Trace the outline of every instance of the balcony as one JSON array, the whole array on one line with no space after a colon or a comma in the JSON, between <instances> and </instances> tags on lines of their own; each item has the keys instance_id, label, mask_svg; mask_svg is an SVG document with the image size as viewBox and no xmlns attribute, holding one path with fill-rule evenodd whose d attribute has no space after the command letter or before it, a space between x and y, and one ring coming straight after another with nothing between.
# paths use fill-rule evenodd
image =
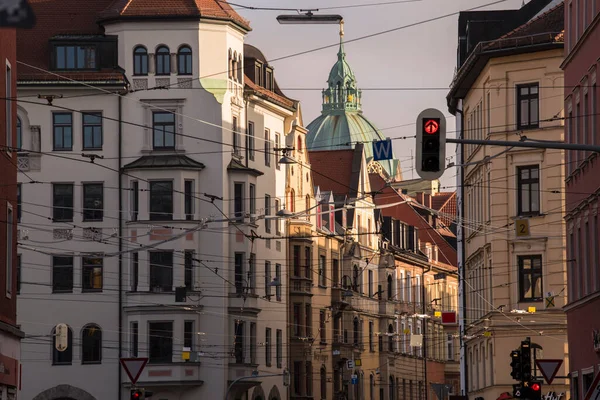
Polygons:
<instances>
[{"instance_id":1,"label":"balcony","mask_svg":"<svg viewBox=\"0 0 600 400\"><path fill-rule=\"evenodd\" d=\"M290 295L307 295L312 296L312 286L313 288L312 280L304 278L291 278L291 282L292 284L290 290Z\"/></svg>"},{"instance_id":2,"label":"balcony","mask_svg":"<svg viewBox=\"0 0 600 400\"><path fill-rule=\"evenodd\" d=\"M261 306L265 303L260 299L258 295L252 293L243 295L239 293L229 293L229 312L238 312L243 309L245 312L258 314L261 310Z\"/></svg>"},{"instance_id":3,"label":"balcony","mask_svg":"<svg viewBox=\"0 0 600 400\"><path fill-rule=\"evenodd\" d=\"M203 383L200 376L200 362L185 362L183 363L155 364L148 363L144 368L137 384L140 386L150 387L161 386L201 386ZM127 378L124 379L128 382Z\"/></svg>"},{"instance_id":4,"label":"balcony","mask_svg":"<svg viewBox=\"0 0 600 400\"><path fill-rule=\"evenodd\" d=\"M338 286L331 287L331 294L332 304L342 309L347 308L350 304L349 299L353 296L352 292L346 289L342 289L342 288Z\"/></svg>"},{"instance_id":5,"label":"balcony","mask_svg":"<svg viewBox=\"0 0 600 400\"><path fill-rule=\"evenodd\" d=\"M396 309L397 303L387 300L380 300L379 303L379 312L380 314L391 318L396 316L397 308Z\"/></svg>"},{"instance_id":6,"label":"balcony","mask_svg":"<svg viewBox=\"0 0 600 400\"><path fill-rule=\"evenodd\" d=\"M353 296L349 298L350 306L356 311L372 314L379 314L379 301L375 299L363 296L357 293L353 293Z\"/></svg>"}]
</instances>

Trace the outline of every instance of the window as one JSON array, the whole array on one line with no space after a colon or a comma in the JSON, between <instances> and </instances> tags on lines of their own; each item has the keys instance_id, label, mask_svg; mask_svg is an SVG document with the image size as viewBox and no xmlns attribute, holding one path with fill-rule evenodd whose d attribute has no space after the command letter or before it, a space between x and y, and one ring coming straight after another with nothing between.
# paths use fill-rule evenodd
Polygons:
<instances>
[{"instance_id":1,"label":"window","mask_svg":"<svg viewBox=\"0 0 600 400\"><path fill-rule=\"evenodd\" d=\"M294 392L297 396L301 394L301 385L302 363L299 361L294 361L293 366L293 382Z\"/></svg>"},{"instance_id":2,"label":"window","mask_svg":"<svg viewBox=\"0 0 600 400\"><path fill-rule=\"evenodd\" d=\"M165 291L169 292L173 290L173 252L167 251L155 251L149 253L150 257L150 291Z\"/></svg>"},{"instance_id":3,"label":"window","mask_svg":"<svg viewBox=\"0 0 600 400\"><path fill-rule=\"evenodd\" d=\"M133 322L131 322L130 327L130 356L133 357L138 357L139 337L139 325L137 321Z\"/></svg>"},{"instance_id":4,"label":"window","mask_svg":"<svg viewBox=\"0 0 600 400\"><path fill-rule=\"evenodd\" d=\"M333 259L332 262L332 276L333 282L334 284L339 286L340 282L339 273L339 260L335 259Z\"/></svg>"},{"instance_id":5,"label":"window","mask_svg":"<svg viewBox=\"0 0 600 400\"><path fill-rule=\"evenodd\" d=\"M102 332L99 326L93 324L89 324L84 327L82 331L82 352L81 356L82 364L94 364L101 363L102 353Z\"/></svg>"},{"instance_id":6,"label":"window","mask_svg":"<svg viewBox=\"0 0 600 400\"><path fill-rule=\"evenodd\" d=\"M543 288L542 283L542 255L530 255L526 256L518 256L519 280L520 301L539 301L543 300L542 293Z\"/></svg>"},{"instance_id":7,"label":"window","mask_svg":"<svg viewBox=\"0 0 600 400\"><path fill-rule=\"evenodd\" d=\"M156 150L175 149L175 114L171 112L155 111L153 114L153 149Z\"/></svg>"},{"instance_id":8,"label":"window","mask_svg":"<svg viewBox=\"0 0 600 400\"><path fill-rule=\"evenodd\" d=\"M72 293L73 289L73 257L67 256L53 256L53 293Z\"/></svg>"},{"instance_id":9,"label":"window","mask_svg":"<svg viewBox=\"0 0 600 400\"><path fill-rule=\"evenodd\" d=\"M142 46L136 46L134 50L134 56L133 54L134 62L134 75L148 75L148 54L146 48Z\"/></svg>"},{"instance_id":10,"label":"window","mask_svg":"<svg viewBox=\"0 0 600 400\"><path fill-rule=\"evenodd\" d=\"M278 329L276 331L276 358L277 368L282 368L282 363L283 353L282 348L283 350L282 335L282 330Z\"/></svg>"},{"instance_id":11,"label":"window","mask_svg":"<svg viewBox=\"0 0 600 400\"><path fill-rule=\"evenodd\" d=\"M293 250L293 273L295 277L299 277L301 276L300 267L301 264L300 259L300 251L301 247L298 245L294 245Z\"/></svg>"},{"instance_id":12,"label":"window","mask_svg":"<svg viewBox=\"0 0 600 400\"><path fill-rule=\"evenodd\" d=\"M132 292L136 292L138 287L139 279L139 253L137 252L133 252L132 254L131 265L131 290Z\"/></svg>"},{"instance_id":13,"label":"window","mask_svg":"<svg viewBox=\"0 0 600 400\"><path fill-rule=\"evenodd\" d=\"M318 272L319 276L319 285L325 287L327 283L326 280L326 256L324 255L320 255L319 258L319 268Z\"/></svg>"},{"instance_id":14,"label":"window","mask_svg":"<svg viewBox=\"0 0 600 400\"><path fill-rule=\"evenodd\" d=\"M322 344L326 344L327 340L326 329L326 310L320 310L319 329L319 333L320 341Z\"/></svg>"},{"instance_id":15,"label":"window","mask_svg":"<svg viewBox=\"0 0 600 400\"><path fill-rule=\"evenodd\" d=\"M103 258L96 258L82 257L82 292L98 292L102 291L103 287Z\"/></svg>"},{"instance_id":16,"label":"window","mask_svg":"<svg viewBox=\"0 0 600 400\"><path fill-rule=\"evenodd\" d=\"M592 112L591 119L592 117L591 126L591 144L596 146L597 142L596 136L597 128L597 87L594 82L591 89L592 90L591 97L591 106ZM19 136L17 139L19 140ZM595 4L595 2L592 3Z\"/></svg>"},{"instance_id":17,"label":"window","mask_svg":"<svg viewBox=\"0 0 600 400\"><path fill-rule=\"evenodd\" d=\"M270 367L272 363L272 332L271 328L266 328L265 335L265 361L266 365Z\"/></svg>"},{"instance_id":18,"label":"window","mask_svg":"<svg viewBox=\"0 0 600 400\"><path fill-rule=\"evenodd\" d=\"M252 364L256 364L256 323L252 322L250 324L250 363Z\"/></svg>"},{"instance_id":19,"label":"window","mask_svg":"<svg viewBox=\"0 0 600 400\"><path fill-rule=\"evenodd\" d=\"M583 388L582 392L587 394L591 387L593 383L594 379L594 371L585 374L582 374L582 382Z\"/></svg>"},{"instance_id":20,"label":"window","mask_svg":"<svg viewBox=\"0 0 600 400\"><path fill-rule=\"evenodd\" d=\"M360 342L360 326L359 321L357 317L356 316L353 320L353 342L355 346L358 346Z\"/></svg>"},{"instance_id":21,"label":"window","mask_svg":"<svg viewBox=\"0 0 600 400\"><path fill-rule=\"evenodd\" d=\"M447 360L452 361L454 360L454 342L453 335L449 334L447 336L447 343L446 341L447 347Z\"/></svg>"},{"instance_id":22,"label":"window","mask_svg":"<svg viewBox=\"0 0 600 400\"><path fill-rule=\"evenodd\" d=\"M139 208L139 182L134 180L131 184L131 219L132 221L136 221L138 220Z\"/></svg>"},{"instance_id":23,"label":"window","mask_svg":"<svg viewBox=\"0 0 600 400\"><path fill-rule=\"evenodd\" d=\"M248 277L247 276L248 282L248 288L251 294L255 294L256 282L256 255L253 253L250 254L249 264Z\"/></svg>"},{"instance_id":24,"label":"window","mask_svg":"<svg viewBox=\"0 0 600 400\"><path fill-rule=\"evenodd\" d=\"M186 45L180 47L177 55L178 73L180 75L191 75L193 70L192 63L192 51L190 47Z\"/></svg>"},{"instance_id":25,"label":"window","mask_svg":"<svg viewBox=\"0 0 600 400\"><path fill-rule=\"evenodd\" d=\"M242 146L241 139L238 122L238 117L233 115L232 120L232 137L234 154L241 156L241 152Z\"/></svg>"},{"instance_id":26,"label":"window","mask_svg":"<svg viewBox=\"0 0 600 400\"><path fill-rule=\"evenodd\" d=\"M245 253L235 253L235 285L237 294L243 294L245 285L244 274L244 263Z\"/></svg>"},{"instance_id":27,"label":"window","mask_svg":"<svg viewBox=\"0 0 600 400\"><path fill-rule=\"evenodd\" d=\"M277 281L281 283L281 264L276 264L275 274ZM281 301L282 300L281 293L281 285L279 285L275 287L276 295L276 299L277 301Z\"/></svg>"},{"instance_id":28,"label":"window","mask_svg":"<svg viewBox=\"0 0 600 400\"><path fill-rule=\"evenodd\" d=\"M83 205L84 208L83 213L83 221L103 221L103 184L99 184L83 184L83 198L84 196Z\"/></svg>"},{"instance_id":29,"label":"window","mask_svg":"<svg viewBox=\"0 0 600 400\"><path fill-rule=\"evenodd\" d=\"M309 247L305 247L305 269L304 267L305 273L305 277L309 279L312 279L311 261L312 259L311 252L311 248Z\"/></svg>"},{"instance_id":30,"label":"window","mask_svg":"<svg viewBox=\"0 0 600 400\"><path fill-rule=\"evenodd\" d=\"M579 383L579 378L577 375L573 375L571 379L571 386L570 384L571 390L571 399L579 399L579 390L580 392Z\"/></svg>"},{"instance_id":31,"label":"window","mask_svg":"<svg viewBox=\"0 0 600 400\"><path fill-rule=\"evenodd\" d=\"M535 165L533 166L525 166L517 168L517 172L518 180L517 184L518 188L518 215L538 215L540 212L540 203L539 184L540 180L539 173L539 166Z\"/></svg>"},{"instance_id":32,"label":"window","mask_svg":"<svg viewBox=\"0 0 600 400\"><path fill-rule=\"evenodd\" d=\"M373 352L375 351L374 334L374 323L373 321L369 321L369 349L372 353Z\"/></svg>"},{"instance_id":33,"label":"window","mask_svg":"<svg viewBox=\"0 0 600 400\"><path fill-rule=\"evenodd\" d=\"M194 220L194 180L185 180L184 185L184 204L185 220Z\"/></svg>"},{"instance_id":34,"label":"window","mask_svg":"<svg viewBox=\"0 0 600 400\"><path fill-rule=\"evenodd\" d=\"M236 320L234 328L234 351L236 363L240 364L244 363L244 322L240 320Z\"/></svg>"},{"instance_id":35,"label":"window","mask_svg":"<svg viewBox=\"0 0 600 400\"><path fill-rule=\"evenodd\" d=\"M54 47L55 65L56 70L85 70L96 69L96 50L95 46L60 45Z\"/></svg>"},{"instance_id":36,"label":"window","mask_svg":"<svg viewBox=\"0 0 600 400\"><path fill-rule=\"evenodd\" d=\"M156 322L152 321L148 323L149 340L148 338L149 347L148 347L149 363L171 363L173 355L173 322Z\"/></svg>"},{"instance_id":37,"label":"window","mask_svg":"<svg viewBox=\"0 0 600 400\"><path fill-rule=\"evenodd\" d=\"M517 85L517 129L526 129L537 128L539 125L539 90L538 83L532 83L534 84Z\"/></svg>"},{"instance_id":38,"label":"window","mask_svg":"<svg viewBox=\"0 0 600 400\"><path fill-rule=\"evenodd\" d=\"M301 328L301 304L299 303L294 303L293 306L293 327L294 331L293 332L294 336L299 337L300 337L302 333Z\"/></svg>"},{"instance_id":39,"label":"window","mask_svg":"<svg viewBox=\"0 0 600 400\"><path fill-rule=\"evenodd\" d=\"M248 146L248 156L250 160L254 161L255 157L255 138L254 123L252 122L248 122L247 137L248 143L247 148Z\"/></svg>"},{"instance_id":40,"label":"window","mask_svg":"<svg viewBox=\"0 0 600 400\"><path fill-rule=\"evenodd\" d=\"M73 335L72 331L70 327L68 327L67 334L67 347L63 352L59 351L55 348L54 341L51 341L53 361L52 364L55 365L71 365L72 361L73 349ZM55 328L52 329L52 335L56 334Z\"/></svg>"},{"instance_id":41,"label":"window","mask_svg":"<svg viewBox=\"0 0 600 400\"><path fill-rule=\"evenodd\" d=\"M368 270L368 295L369 297L373 297L373 278L374 280L373 272L372 270Z\"/></svg>"},{"instance_id":42,"label":"window","mask_svg":"<svg viewBox=\"0 0 600 400\"><path fill-rule=\"evenodd\" d=\"M150 220L173 220L173 181L152 181L150 184Z\"/></svg>"},{"instance_id":43,"label":"window","mask_svg":"<svg viewBox=\"0 0 600 400\"><path fill-rule=\"evenodd\" d=\"M184 283L185 287L189 290L194 290L194 250L186 250L184 254Z\"/></svg>"},{"instance_id":44,"label":"window","mask_svg":"<svg viewBox=\"0 0 600 400\"><path fill-rule=\"evenodd\" d=\"M307 361L305 366L306 368L306 373L305 377L306 383L306 395L310 397L312 396L312 381L313 377L312 376L312 362L308 361Z\"/></svg>"},{"instance_id":45,"label":"window","mask_svg":"<svg viewBox=\"0 0 600 400\"><path fill-rule=\"evenodd\" d=\"M265 166L269 167L271 164L271 154L270 137L270 133L268 129L265 129L264 138L265 163Z\"/></svg>"},{"instance_id":46,"label":"window","mask_svg":"<svg viewBox=\"0 0 600 400\"><path fill-rule=\"evenodd\" d=\"M6 246L6 295L9 296L12 294L13 282L13 252L14 248L13 243L14 217L12 208L8 205L7 210L6 225L7 229Z\"/></svg>"},{"instance_id":47,"label":"window","mask_svg":"<svg viewBox=\"0 0 600 400\"><path fill-rule=\"evenodd\" d=\"M281 221L278 217L276 220L275 218L275 225L276 235L281 235ZM280 201L279 199L275 199L275 214L277 214L280 210Z\"/></svg>"},{"instance_id":48,"label":"window","mask_svg":"<svg viewBox=\"0 0 600 400\"><path fill-rule=\"evenodd\" d=\"M271 264L269 261L265 261L265 293L266 295L268 300L270 300L271 292L271 285L270 285L272 277L271 276Z\"/></svg>"},{"instance_id":49,"label":"window","mask_svg":"<svg viewBox=\"0 0 600 400\"><path fill-rule=\"evenodd\" d=\"M271 212L271 196L267 195L265 195L265 232L267 233L271 233L271 222L270 218Z\"/></svg>"},{"instance_id":50,"label":"window","mask_svg":"<svg viewBox=\"0 0 600 400\"><path fill-rule=\"evenodd\" d=\"M186 320L188 321L184 321L184 335L183 337L184 341L183 346L191 349L192 350L194 342L195 331L194 330L194 321L190 320Z\"/></svg>"},{"instance_id":51,"label":"window","mask_svg":"<svg viewBox=\"0 0 600 400\"><path fill-rule=\"evenodd\" d=\"M278 133L275 133L275 147L279 149L280 147L281 149L281 141L280 136L282 136ZM282 169L281 168L279 160L280 160L279 154L280 156L279 151L276 151L275 154L275 161L276 169L278 170Z\"/></svg>"},{"instance_id":52,"label":"window","mask_svg":"<svg viewBox=\"0 0 600 400\"><path fill-rule=\"evenodd\" d=\"M6 90L6 97L5 101L6 107L6 144L9 148L13 146L12 139L12 131L13 133L12 124L12 73L10 65L6 65L6 77L5 84Z\"/></svg>"},{"instance_id":53,"label":"window","mask_svg":"<svg viewBox=\"0 0 600 400\"><path fill-rule=\"evenodd\" d=\"M244 203L244 183L234 183L234 209L235 221L241 223L244 221L244 214L245 210Z\"/></svg>"},{"instance_id":54,"label":"window","mask_svg":"<svg viewBox=\"0 0 600 400\"><path fill-rule=\"evenodd\" d=\"M71 151L73 146L72 139L72 113L60 113L56 112L58 113L53 113L53 151Z\"/></svg>"},{"instance_id":55,"label":"window","mask_svg":"<svg viewBox=\"0 0 600 400\"><path fill-rule=\"evenodd\" d=\"M21 272L21 256L19 253L17 256L17 294L20 294L21 288L21 279L22 281Z\"/></svg>"},{"instance_id":56,"label":"window","mask_svg":"<svg viewBox=\"0 0 600 400\"><path fill-rule=\"evenodd\" d=\"M313 337L312 332L312 311L311 304L305 304L305 326L306 336L309 337Z\"/></svg>"},{"instance_id":57,"label":"window","mask_svg":"<svg viewBox=\"0 0 600 400\"><path fill-rule=\"evenodd\" d=\"M85 113L82 115L83 125L83 150L98 149L102 149L103 142L102 119L102 113Z\"/></svg>"},{"instance_id":58,"label":"window","mask_svg":"<svg viewBox=\"0 0 600 400\"><path fill-rule=\"evenodd\" d=\"M262 86L263 86L262 71L262 63L258 61L256 61L255 66L255 75L254 80L257 85Z\"/></svg>"},{"instance_id":59,"label":"window","mask_svg":"<svg viewBox=\"0 0 600 400\"><path fill-rule=\"evenodd\" d=\"M17 118L17 124L16 128L17 132L17 145L16 147L17 151L21 151L22 147L23 138L22 137L22 122L20 118L18 116Z\"/></svg>"},{"instance_id":60,"label":"window","mask_svg":"<svg viewBox=\"0 0 600 400\"><path fill-rule=\"evenodd\" d=\"M321 399L326 399L327 397L327 380L326 371L325 367L322 367L320 371L320 389Z\"/></svg>"},{"instance_id":61,"label":"window","mask_svg":"<svg viewBox=\"0 0 600 400\"><path fill-rule=\"evenodd\" d=\"M164 46L160 46L156 51L155 57L156 67L156 75L170 75L171 71L170 58L170 52L168 47Z\"/></svg>"},{"instance_id":62,"label":"window","mask_svg":"<svg viewBox=\"0 0 600 400\"><path fill-rule=\"evenodd\" d=\"M388 350L389 352L393 352L394 350L394 339L393 341L394 335L394 330L393 325L390 324L388 327Z\"/></svg>"},{"instance_id":63,"label":"window","mask_svg":"<svg viewBox=\"0 0 600 400\"><path fill-rule=\"evenodd\" d=\"M274 89L274 84L273 86L274 81L273 76L273 71L272 69L267 67L265 70L265 88L268 90L273 91Z\"/></svg>"}]
</instances>

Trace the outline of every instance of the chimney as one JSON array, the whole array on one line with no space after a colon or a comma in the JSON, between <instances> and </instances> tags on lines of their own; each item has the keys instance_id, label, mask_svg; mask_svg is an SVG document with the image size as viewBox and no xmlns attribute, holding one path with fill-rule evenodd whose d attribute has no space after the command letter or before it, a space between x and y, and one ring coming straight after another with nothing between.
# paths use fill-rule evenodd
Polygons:
<instances>
[{"instance_id":1,"label":"chimney","mask_svg":"<svg viewBox=\"0 0 600 400\"><path fill-rule=\"evenodd\" d=\"M426 193L424 193L423 196L423 205L429 208L432 208L432 197L430 194Z\"/></svg>"},{"instance_id":2,"label":"chimney","mask_svg":"<svg viewBox=\"0 0 600 400\"><path fill-rule=\"evenodd\" d=\"M423 200L423 192L416 192L416 197L415 197L418 203L424 205Z\"/></svg>"}]
</instances>

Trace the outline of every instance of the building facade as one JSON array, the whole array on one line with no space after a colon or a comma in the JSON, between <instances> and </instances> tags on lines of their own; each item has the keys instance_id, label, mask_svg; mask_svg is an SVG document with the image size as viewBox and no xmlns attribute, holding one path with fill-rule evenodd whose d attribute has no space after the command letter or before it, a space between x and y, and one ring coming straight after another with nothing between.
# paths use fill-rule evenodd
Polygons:
<instances>
[{"instance_id":1,"label":"building facade","mask_svg":"<svg viewBox=\"0 0 600 400\"><path fill-rule=\"evenodd\" d=\"M17 64L16 51L16 30L11 28L2 28L0 32L0 59L3 71L0 77L0 89L3 95L1 102L3 111L0 115L0 138L2 157L0 157L1 180L0 185L0 207L2 215L0 219L0 259L3 260L0 277L0 398L12 400L16 399L19 386L21 364L20 341L25 336L17 322L17 296L20 288L18 282L17 227L17 222L20 217L20 204L18 198L17 175L17 150L20 146L17 131L19 129L17 120L16 91Z\"/></svg>"},{"instance_id":2,"label":"building facade","mask_svg":"<svg viewBox=\"0 0 600 400\"><path fill-rule=\"evenodd\" d=\"M19 35L19 59L25 67L19 72L19 96L40 96L40 100L20 103L19 112L23 146L19 159L23 212L21 227L22 290L19 311L22 325L35 336L24 344L23 397L41 400L68 398L79 400L127 398L132 384L119 363L119 358L149 358L137 384L162 399L182 399L212 396L222 398L281 399L287 396L283 382L286 340L286 288L273 283L287 280L286 248L282 222L274 217L284 201L285 171L278 162L282 154L278 148L299 118L299 104L283 95L265 58L258 49L243 44L250 25L224 2L192 3L178 1L163 5L141 0L126 3L101 0L86 3L64 0L60 4L76 22L56 23L56 9L36 0L31 2L39 22L34 29ZM55 350L51 338L57 323L69 325L68 349L62 352ZM254 371L271 377L253 379ZM279 296L268 296L277 289Z\"/></svg>"},{"instance_id":3,"label":"building facade","mask_svg":"<svg viewBox=\"0 0 600 400\"><path fill-rule=\"evenodd\" d=\"M512 395L509 355L527 337L532 337L533 359L567 359L569 353L566 341L566 317L562 309L570 292L565 284L568 261L565 252L563 209L566 200L562 188L564 156L563 151L546 149L520 149L485 146L465 145L462 150L463 198L462 238L464 253L464 315L466 328L464 334L467 388L468 396L498 399L505 391ZM461 113L464 139L516 140L520 137L535 140L564 140L564 127L560 100L563 84L561 67L563 47L563 4L559 3L541 10L528 21L500 38L476 44L456 74L447 100L452 113ZM543 385L543 394L550 392L567 393L569 381L556 378L552 385ZM570 368L566 361L557 375L564 377ZM532 361L535 376L541 375ZM456 111L460 100L463 109Z\"/></svg>"},{"instance_id":4,"label":"building facade","mask_svg":"<svg viewBox=\"0 0 600 400\"><path fill-rule=\"evenodd\" d=\"M598 213L600 183L598 153L578 151L567 152L565 179L566 184L567 257L569 261L569 302L565 308L567 313L571 376L571 399L583 399L590 390L594 379L600 372L600 327L599 323L600 275L598 271L600 263L600 239ZM565 1L565 58L562 65L565 83L565 105L566 143L600 145L600 132L598 128L598 116L600 110L597 80L598 58L597 49L600 42L600 3L594 0L588 1Z\"/></svg>"}]
</instances>

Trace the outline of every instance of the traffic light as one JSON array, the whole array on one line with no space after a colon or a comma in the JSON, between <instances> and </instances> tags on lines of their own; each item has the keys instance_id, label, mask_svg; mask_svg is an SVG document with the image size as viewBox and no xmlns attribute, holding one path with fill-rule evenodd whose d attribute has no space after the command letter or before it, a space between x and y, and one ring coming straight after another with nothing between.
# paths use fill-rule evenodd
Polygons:
<instances>
[{"instance_id":1,"label":"traffic light","mask_svg":"<svg viewBox=\"0 0 600 400\"><path fill-rule=\"evenodd\" d=\"M531 380L532 376L531 371L532 373L531 356L531 344L529 338L526 340L521 342L521 347L520 351L521 357L521 380L528 382Z\"/></svg>"},{"instance_id":2,"label":"traffic light","mask_svg":"<svg viewBox=\"0 0 600 400\"><path fill-rule=\"evenodd\" d=\"M511 376L514 380L521 381L522 376L521 371L522 364L521 363L521 352L518 350L513 350L510 354L511 359L511 363L510 365L512 369L511 374Z\"/></svg>"},{"instance_id":3,"label":"traffic light","mask_svg":"<svg viewBox=\"0 0 600 400\"><path fill-rule=\"evenodd\" d=\"M527 398L530 400L541 400L542 386L541 382L534 381L536 382L530 382L529 387L528 394Z\"/></svg>"},{"instance_id":4,"label":"traffic light","mask_svg":"<svg viewBox=\"0 0 600 400\"><path fill-rule=\"evenodd\" d=\"M434 180L439 178L445 170L446 121L442 112L436 109L427 109L420 113L417 119L416 144L416 170L420 177L427 180Z\"/></svg>"},{"instance_id":5,"label":"traffic light","mask_svg":"<svg viewBox=\"0 0 600 400\"><path fill-rule=\"evenodd\" d=\"M144 390L142 389L131 389L130 394L130 400L141 400L145 399Z\"/></svg>"}]
</instances>

